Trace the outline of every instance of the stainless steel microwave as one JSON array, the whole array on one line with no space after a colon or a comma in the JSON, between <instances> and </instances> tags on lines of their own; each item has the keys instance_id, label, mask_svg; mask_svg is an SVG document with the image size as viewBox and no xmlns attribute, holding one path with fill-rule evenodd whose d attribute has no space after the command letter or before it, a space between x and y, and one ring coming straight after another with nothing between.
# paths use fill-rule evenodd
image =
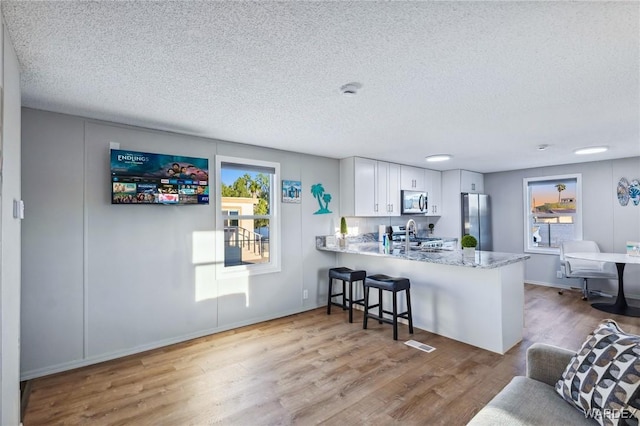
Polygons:
<instances>
[{"instance_id":1,"label":"stainless steel microwave","mask_svg":"<svg viewBox=\"0 0 640 426\"><path fill-rule=\"evenodd\" d=\"M402 190L401 193L401 214L426 214L428 211L428 193L420 191Z\"/></svg>"}]
</instances>

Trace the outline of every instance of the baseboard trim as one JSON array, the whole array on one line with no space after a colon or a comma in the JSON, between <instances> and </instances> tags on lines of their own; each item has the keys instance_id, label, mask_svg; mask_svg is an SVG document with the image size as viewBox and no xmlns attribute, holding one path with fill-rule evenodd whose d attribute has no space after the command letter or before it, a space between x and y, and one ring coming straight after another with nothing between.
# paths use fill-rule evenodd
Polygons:
<instances>
[{"instance_id":1,"label":"baseboard trim","mask_svg":"<svg viewBox=\"0 0 640 426\"><path fill-rule=\"evenodd\" d=\"M300 308L275 314L230 324L220 327L204 330L173 338L157 341L125 350L116 351L102 355L85 358L42 368L23 372L20 379L21 381L25 381L71 370L147 351L191 340L245 326L256 324L267 321L285 317L316 309L326 305L318 305L316 306L304 306Z\"/></svg>"},{"instance_id":2,"label":"baseboard trim","mask_svg":"<svg viewBox=\"0 0 640 426\"><path fill-rule=\"evenodd\" d=\"M527 280L524 284L531 284L549 287L565 289L576 289L581 290L581 287L559 284L551 283L539 281L531 280ZM629 293L625 285L625 298L629 300L636 300L640 301L640 294L633 293ZM607 294L614 299L617 295L614 293L606 292L596 288L593 290L602 291L602 293Z\"/></svg>"},{"instance_id":3,"label":"baseboard trim","mask_svg":"<svg viewBox=\"0 0 640 426\"><path fill-rule=\"evenodd\" d=\"M567 289L578 288L578 287L568 285L551 283L539 281L532 280L528 280L524 282L526 283L524 284L531 284L543 286L548 287Z\"/></svg>"}]
</instances>

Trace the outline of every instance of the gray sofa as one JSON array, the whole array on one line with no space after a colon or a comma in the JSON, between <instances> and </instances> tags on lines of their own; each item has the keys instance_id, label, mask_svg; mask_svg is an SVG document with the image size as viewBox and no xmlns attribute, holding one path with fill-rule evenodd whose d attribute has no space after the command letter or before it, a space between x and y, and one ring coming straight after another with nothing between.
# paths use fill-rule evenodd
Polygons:
<instances>
[{"instance_id":1,"label":"gray sofa","mask_svg":"<svg viewBox=\"0 0 640 426\"><path fill-rule=\"evenodd\" d=\"M575 352L546 344L534 343L527 351L527 368L526 377L516 376L467 424L474 425L579 425L599 424L593 419L589 419L563 399L555 390L555 384L561 376Z\"/></svg>"}]
</instances>

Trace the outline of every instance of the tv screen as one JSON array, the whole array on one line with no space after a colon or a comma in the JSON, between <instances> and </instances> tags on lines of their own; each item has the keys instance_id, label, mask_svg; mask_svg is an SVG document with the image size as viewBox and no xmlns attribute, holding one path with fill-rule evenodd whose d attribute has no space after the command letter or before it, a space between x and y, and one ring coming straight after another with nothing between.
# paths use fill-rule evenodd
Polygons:
<instances>
[{"instance_id":1,"label":"tv screen","mask_svg":"<svg viewBox=\"0 0 640 426\"><path fill-rule=\"evenodd\" d=\"M209 204L209 182L208 159L133 151L112 149L110 157L111 167L111 204L168 204L172 205Z\"/></svg>"}]
</instances>

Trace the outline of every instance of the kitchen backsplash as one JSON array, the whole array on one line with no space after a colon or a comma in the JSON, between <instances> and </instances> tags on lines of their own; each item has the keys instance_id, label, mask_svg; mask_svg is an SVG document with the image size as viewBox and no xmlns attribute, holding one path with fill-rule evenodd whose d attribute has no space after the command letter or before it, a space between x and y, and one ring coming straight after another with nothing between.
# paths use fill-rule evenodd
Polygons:
<instances>
[{"instance_id":1,"label":"kitchen backsplash","mask_svg":"<svg viewBox=\"0 0 640 426\"><path fill-rule=\"evenodd\" d=\"M414 219L418 227L418 236L439 236L437 222L439 218L437 217L425 217L414 215L409 216L391 217L346 217L347 225L349 231L349 235L359 235L367 233L377 233L379 225L391 226L398 225L404 226L409 219ZM433 234L427 234L429 222L435 224L434 230ZM336 228L336 233L339 233L339 228Z\"/></svg>"}]
</instances>

